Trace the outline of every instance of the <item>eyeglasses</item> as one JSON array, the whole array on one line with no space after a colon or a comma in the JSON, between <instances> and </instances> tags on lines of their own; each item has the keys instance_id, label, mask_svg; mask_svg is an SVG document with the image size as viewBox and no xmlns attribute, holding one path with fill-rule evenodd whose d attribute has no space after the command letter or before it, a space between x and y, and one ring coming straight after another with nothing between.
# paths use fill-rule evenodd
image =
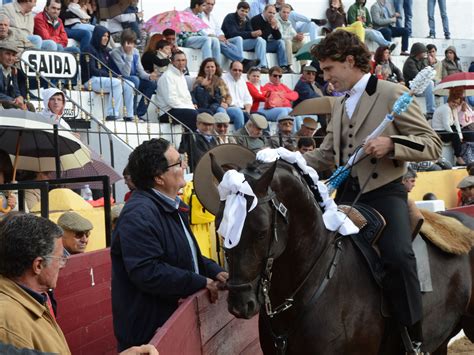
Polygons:
<instances>
[{"instance_id":1,"label":"eyeglasses","mask_svg":"<svg viewBox=\"0 0 474 355\"><path fill-rule=\"evenodd\" d=\"M80 239L85 238L83 237L89 238L90 234L90 231L79 231L81 232L76 231L74 236L76 239Z\"/></svg>"},{"instance_id":2,"label":"eyeglasses","mask_svg":"<svg viewBox=\"0 0 474 355\"><path fill-rule=\"evenodd\" d=\"M303 71L307 74L314 75L316 75L316 72L312 71Z\"/></svg>"},{"instance_id":3,"label":"eyeglasses","mask_svg":"<svg viewBox=\"0 0 474 355\"><path fill-rule=\"evenodd\" d=\"M67 256L47 256L43 258L46 259L58 259L59 261L60 266L63 267L67 264L68 258Z\"/></svg>"},{"instance_id":4,"label":"eyeglasses","mask_svg":"<svg viewBox=\"0 0 474 355\"><path fill-rule=\"evenodd\" d=\"M229 125L230 124L222 123L217 123L216 126L219 127L223 127L227 128Z\"/></svg>"},{"instance_id":5,"label":"eyeglasses","mask_svg":"<svg viewBox=\"0 0 474 355\"><path fill-rule=\"evenodd\" d=\"M276 78L279 77L277 78L282 78L282 74L272 74L272 77Z\"/></svg>"},{"instance_id":6,"label":"eyeglasses","mask_svg":"<svg viewBox=\"0 0 474 355\"><path fill-rule=\"evenodd\" d=\"M173 164L168 165L165 170L167 170L171 168L176 166L183 167L184 167L184 163L186 160L186 156L185 158L184 154L180 154L180 158L179 158L178 162L177 162Z\"/></svg>"}]
</instances>

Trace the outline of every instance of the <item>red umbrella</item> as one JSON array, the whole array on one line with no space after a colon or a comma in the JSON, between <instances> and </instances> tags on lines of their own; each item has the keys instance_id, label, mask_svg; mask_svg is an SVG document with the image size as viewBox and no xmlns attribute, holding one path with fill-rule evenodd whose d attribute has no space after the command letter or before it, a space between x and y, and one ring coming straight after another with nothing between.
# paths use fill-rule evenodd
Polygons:
<instances>
[{"instance_id":1,"label":"red umbrella","mask_svg":"<svg viewBox=\"0 0 474 355\"><path fill-rule=\"evenodd\" d=\"M148 32L157 32L162 33L164 30L169 28L174 30L178 33L187 32L197 32L208 27L209 26L205 23L198 17L191 12L187 11L180 11L172 10L154 16L147 21L144 25L144 29Z\"/></svg>"},{"instance_id":2,"label":"red umbrella","mask_svg":"<svg viewBox=\"0 0 474 355\"><path fill-rule=\"evenodd\" d=\"M461 88L465 90L465 96L474 96L474 72L461 72L446 76L434 89L434 93L438 95L447 96L449 95L449 89L456 88Z\"/></svg>"}]
</instances>

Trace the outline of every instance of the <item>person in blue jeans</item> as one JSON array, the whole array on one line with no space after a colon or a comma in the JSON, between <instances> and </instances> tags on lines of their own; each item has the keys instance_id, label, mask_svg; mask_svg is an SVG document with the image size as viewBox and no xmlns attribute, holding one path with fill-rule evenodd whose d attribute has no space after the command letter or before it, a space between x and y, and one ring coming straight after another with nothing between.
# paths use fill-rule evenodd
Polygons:
<instances>
[{"instance_id":1,"label":"person in blue jeans","mask_svg":"<svg viewBox=\"0 0 474 355\"><path fill-rule=\"evenodd\" d=\"M121 46L115 48L111 51L111 55L113 64L112 68L119 74L123 76L127 80L131 81L134 85L143 95L136 109L137 116L142 120L146 120L146 116L149 100L156 90L158 76L156 72L148 73L145 71L141 62L139 52L135 47L137 37L134 31L130 28L124 30L121 35ZM138 96L134 95L135 99Z\"/></svg>"},{"instance_id":2,"label":"person in blue jeans","mask_svg":"<svg viewBox=\"0 0 474 355\"><path fill-rule=\"evenodd\" d=\"M449 22L446 7L446 0L427 0L428 15L429 33L428 38L434 39L436 36L434 15L436 2L438 2L439 7L441 15L443 28L445 39L450 39Z\"/></svg>"},{"instance_id":3,"label":"person in blue jeans","mask_svg":"<svg viewBox=\"0 0 474 355\"><path fill-rule=\"evenodd\" d=\"M403 11L403 17L399 16L396 23L397 27L403 27L408 31L410 38L412 34L412 21L413 11L412 13L413 0L393 0L394 8L395 6L395 11L401 15Z\"/></svg>"}]
</instances>

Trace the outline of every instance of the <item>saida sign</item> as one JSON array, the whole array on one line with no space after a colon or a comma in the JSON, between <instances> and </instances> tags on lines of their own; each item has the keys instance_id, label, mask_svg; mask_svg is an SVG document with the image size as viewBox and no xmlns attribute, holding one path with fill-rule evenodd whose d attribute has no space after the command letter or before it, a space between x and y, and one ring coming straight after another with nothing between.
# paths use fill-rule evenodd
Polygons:
<instances>
[{"instance_id":1,"label":"saida sign","mask_svg":"<svg viewBox=\"0 0 474 355\"><path fill-rule=\"evenodd\" d=\"M47 51L27 50L22 53L21 58L22 59L21 64L22 69L28 77L36 77L36 71L40 73L45 77L50 78L67 79L71 79L76 76L78 68L77 60L73 54L65 52L53 52ZM26 63L30 65L29 67Z\"/></svg>"}]
</instances>

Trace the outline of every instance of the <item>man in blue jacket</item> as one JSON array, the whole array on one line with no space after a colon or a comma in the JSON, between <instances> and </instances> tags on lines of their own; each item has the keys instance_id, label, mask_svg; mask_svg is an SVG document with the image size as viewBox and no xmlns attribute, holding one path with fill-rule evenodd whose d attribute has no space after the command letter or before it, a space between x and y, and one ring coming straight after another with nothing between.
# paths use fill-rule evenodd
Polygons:
<instances>
[{"instance_id":1,"label":"man in blue jacket","mask_svg":"<svg viewBox=\"0 0 474 355\"><path fill-rule=\"evenodd\" d=\"M111 248L112 270L112 306L114 329L119 351L134 345L138 345L149 342L158 327L162 326L178 307L178 300L205 288L209 290L212 303L217 299L218 283L226 282L228 275L217 264L201 255L198 245L189 227L188 208L177 196L179 190L185 185L184 174L186 163L175 148L165 139L152 139L141 144L130 155L128 165L131 177L136 189L122 211L114 231Z\"/></svg>"}]
</instances>

